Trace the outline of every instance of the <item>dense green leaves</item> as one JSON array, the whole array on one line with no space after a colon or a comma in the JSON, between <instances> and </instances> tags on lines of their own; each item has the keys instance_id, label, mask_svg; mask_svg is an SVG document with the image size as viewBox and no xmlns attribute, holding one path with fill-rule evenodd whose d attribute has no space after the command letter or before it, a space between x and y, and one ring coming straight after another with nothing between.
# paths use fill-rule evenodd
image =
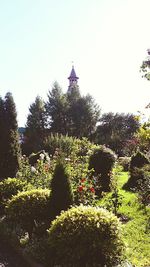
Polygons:
<instances>
[{"instance_id":1,"label":"dense green leaves","mask_svg":"<svg viewBox=\"0 0 150 267\"><path fill-rule=\"evenodd\" d=\"M38 150L42 149L43 140L45 136L46 128L46 120L45 109L45 105L42 99L38 96L37 96L34 103L31 104L29 110L30 112L28 116L27 121L23 146L23 152L27 154L31 154L29 153L40 151Z\"/></svg>"},{"instance_id":2,"label":"dense green leaves","mask_svg":"<svg viewBox=\"0 0 150 267\"><path fill-rule=\"evenodd\" d=\"M89 169L92 169L93 167L96 177L97 175L98 188L99 186L98 193L99 193L103 191L109 191L110 189L111 176L111 172L115 162L116 158L116 156L111 149L104 147L106 146L101 146L100 148L96 149L90 157L89 160Z\"/></svg>"},{"instance_id":3,"label":"dense green leaves","mask_svg":"<svg viewBox=\"0 0 150 267\"><path fill-rule=\"evenodd\" d=\"M4 100L0 99L0 151L0 179L1 179L9 177L15 177L17 171L19 166L19 163L20 149L18 131L17 118L16 109L14 101L11 93L7 93Z\"/></svg>"},{"instance_id":4,"label":"dense green leaves","mask_svg":"<svg viewBox=\"0 0 150 267\"><path fill-rule=\"evenodd\" d=\"M37 228L39 224L46 221L49 217L49 205L50 191L46 189L34 189L34 190L18 193L17 195L13 196L11 200L8 203L6 211L9 220L14 223L20 225L23 229L27 231L30 237L32 236L33 230Z\"/></svg>"},{"instance_id":5,"label":"dense green leaves","mask_svg":"<svg viewBox=\"0 0 150 267\"><path fill-rule=\"evenodd\" d=\"M124 153L124 149L127 141L132 139L137 130L138 130L140 126L139 122L136 117L132 114L117 113L115 114L111 112L109 113L103 114L101 118L100 119L100 124L97 128L97 130L95 134L96 141L100 144L105 144L111 148L113 150L121 157Z\"/></svg>"},{"instance_id":6,"label":"dense green leaves","mask_svg":"<svg viewBox=\"0 0 150 267\"><path fill-rule=\"evenodd\" d=\"M52 222L52 226L49 230L49 241L48 250L49 258L47 266L61 265L64 266L98 266L102 267L106 265L107 266L113 266L121 261L124 246L120 232L120 224L118 219L112 214L105 210L101 208L96 208L88 206L80 206L78 207L74 207L67 211L61 214L56 220Z\"/></svg>"},{"instance_id":7,"label":"dense green leaves","mask_svg":"<svg viewBox=\"0 0 150 267\"><path fill-rule=\"evenodd\" d=\"M73 195L71 187L71 184L69 180L69 177L63 163L59 162L58 162L55 168L51 183L51 194L50 203L51 217L52 221L57 215L59 215L62 210L67 210L73 203Z\"/></svg>"}]
</instances>

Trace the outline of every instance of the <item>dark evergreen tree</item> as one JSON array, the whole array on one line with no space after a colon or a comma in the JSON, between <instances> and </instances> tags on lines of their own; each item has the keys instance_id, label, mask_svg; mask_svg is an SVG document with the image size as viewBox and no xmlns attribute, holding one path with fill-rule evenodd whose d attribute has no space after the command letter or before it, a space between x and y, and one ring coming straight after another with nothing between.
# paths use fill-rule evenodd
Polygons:
<instances>
[{"instance_id":1,"label":"dark evergreen tree","mask_svg":"<svg viewBox=\"0 0 150 267\"><path fill-rule=\"evenodd\" d=\"M67 134L67 113L68 105L67 101L66 96L62 91L58 83L56 82L55 82L51 91L49 91L48 97L48 101L46 105L46 109L48 117L48 123L50 130L52 133L56 133Z\"/></svg>"},{"instance_id":2,"label":"dark evergreen tree","mask_svg":"<svg viewBox=\"0 0 150 267\"><path fill-rule=\"evenodd\" d=\"M69 124L70 135L75 136L79 138L83 137L87 137L90 138L95 130L96 129L96 125L99 119L100 110L98 106L98 105L95 104L94 99L89 95L84 96L86 97L80 97L78 98L74 101L70 102L70 108L68 112L68 116L70 119L70 126Z\"/></svg>"},{"instance_id":3,"label":"dark evergreen tree","mask_svg":"<svg viewBox=\"0 0 150 267\"><path fill-rule=\"evenodd\" d=\"M63 163L62 162L58 162L55 168L54 174L51 183L51 189L50 208L51 220L52 220L58 215L59 215L62 210L67 210L73 203L73 195L72 191L71 186L68 175Z\"/></svg>"},{"instance_id":4,"label":"dark evergreen tree","mask_svg":"<svg viewBox=\"0 0 150 267\"><path fill-rule=\"evenodd\" d=\"M37 96L34 103L31 104L29 110L30 112L27 118L27 122L25 131L24 136L24 141L22 145L23 151L25 154L29 154L33 152L37 152L43 148L43 141L46 134L46 117L45 104L43 100L38 96Z\"/></svg>"},{"instance_id":5,"label":"dark evergreen tree","mask_svg":"<svg viewBox=\"0 0 150 267\"><path fill-rule=\"evenodd\" d=\"M8 92L5 97L4 101L1 100L1 123L3 126L3 128L1 128L2 133L1 134L3 142L2 146L1 144L2 149L0 153L1 153L1 166L0 175L1 179L8 177L15 177L17 171L19 166L19 161L20 151L19 138L18 131L17 116L15 104L11 93Z\"/></svg>"},{"instance_id":6,"label":"dark evergreen tree","mask_svg":"<svg viewBox=\"0 0 150 267\"><path fill-rule=\"evenodd\" d=\"M48 97L48 101L46 105L47 112L50 130L53 133L60 133L64 135L67 134L71 136L82 137L90 137L94 131L99 118L100 111L98 106L95 103L93 99L90 95L83 97L81 96L80 91L78 85L74 85L70 86L66 94L63 94L61 89L57 83L55 83L53 88L49 93Z\"/></svg>"}]
</instances>

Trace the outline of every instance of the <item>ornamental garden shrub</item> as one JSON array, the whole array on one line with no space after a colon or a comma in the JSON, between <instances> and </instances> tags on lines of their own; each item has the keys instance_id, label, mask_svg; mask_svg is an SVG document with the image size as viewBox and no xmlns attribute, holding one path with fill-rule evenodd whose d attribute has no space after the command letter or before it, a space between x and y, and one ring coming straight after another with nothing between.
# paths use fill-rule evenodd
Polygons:
<instances>
[{"instance_id":1,"label":"ornamental garden shrub","mask_svg":"<svg viewBox=\"0 0 150 267\"><path fill-rule=\"evenodd\" d=\"M141 177L144 177L144 172L139 170L145 166L150 164L150 162L146 155L139 151L132 155L130 164L129 173L130 171L130 176L128 182L124 185L124 189L127 189L125 190L136 188L138 184L138 180L140 180L145 179Z\"/></svg>"},{"instance_id":2,"label":"ornamental garden shrub","mask_svg":"<svg viewBox=\"0 0 150 267\"><path fill-rule=\"evenodd\" d=\"M116 157L115 153L110 149L105 147L106 146L101 146L100 148L96 149L89 159L89 169L92 169L93 167L96 177L97 175L97 184L99 188L98 193L102 191L110 191L110 185L111 175L112 169L115 163Z\"/></svg>"},{"instance_id":3,"label":"ornamental garden shrub","mask_svg":"<svg viewBox=\"0 0 150 267\"><path fill-rule=\"evenodd\" d=\"M69 178L64 162L59 161L56 166L54 172L51 182L51 191L50 202L51 220L52 220L58 215L59 215L62 210L67 210L73 203L73 195L71 186Z\"/></svg>"},{"instance_id":4,"label":"ornamental garden shrub","mask_svg":"<svg viewBox=\"0 0 150 267\"><path fill-rule=\"evenodd\" d=\"M58 134L50 134L45 140L44 148L49 154L54 155L57 149L58 150L62 152L67 156L69 156L71 153L74 147L74 142L75 138L74 137L70 137L66 135Z\"/></svg>"},{"instance_id":5,"label":"ornamental garden shrub","mask_svg":"<svg viewBox=\"0 0 150 267\"><path fill-rule=\"evenodd\" d=\"M142 167L144 168L137 169L137 176L138 178L137 183L135 188L136 192L138 192L139 199L141 203L145 206L150 205L150 166L146 165L148 166Z\"/></svg>"},{"instance_id":6,"label":"ornamental garden shrub","mask_svg":"<svg viewBox=\"0 0 150 267\"><path fill-rule=\"evenodd\" d=\"M40 226L46 222L49 218L49 205L50 191L47 189L35 189L28 191L19 193L11 198L11 199L8 203L6 209L6 215L8 219L9 220L16 226L18 225L24 230L28 232L30 238L32 237L33 231L38 229L39 226L39 232L40 230Z\"/></svg>"},{"instance_id":7,"label":"ornamental garden shrub","mask_svg":"<svg viewBox=\"0 0 150 267\"><path fill-rule=\"evenodd\" d=\"M121 262L124 252L124 245L121 234L121 225L117 217L108 211L104 209L90 206L85 206L81 205L79 206L73 207L67 211L62 213L53 221L48 233L47 263L46 267L47 266L63 266L67 267L72 266L81 267L85 266L88 267L97 266L101 267L108 266L108 267L113 266Z\"/></svg>"},{"instance_id":8,"label":"ornamental garden shrub","mask_svg":"<svg viewBox=\"0 0 150 267\"><path fill-rule=\"evenodd\" d=\"M14 178L7 178L0 182L0 209L1 213L4 213L4 208L8 200L11 199L12 196L17 194L20 191L26 190L29 185L27 185L26 181L22 181L18 179Z\"/></svg>"},{"instance_id":9,"label":"ornamental garden shrub","mask_svg":"<svg viewBox=\"0 0 150 267\"><path fill-rule=\"evenodd\" d=\"M147 156L143 153L139 151L136 152L136 153L132 155L130 165L130 171L132 171L135 167L140 168L147 164L149 164L150 162Z\"/></svg>"}]
</instances>

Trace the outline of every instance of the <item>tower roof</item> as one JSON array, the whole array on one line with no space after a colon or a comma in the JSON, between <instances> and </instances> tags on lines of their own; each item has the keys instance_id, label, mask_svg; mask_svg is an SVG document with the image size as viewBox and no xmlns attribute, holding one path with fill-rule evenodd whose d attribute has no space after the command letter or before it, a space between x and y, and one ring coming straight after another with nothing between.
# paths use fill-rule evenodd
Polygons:
<instances>
[{"instance_id":1,"label":"tower roof","mask_svg":"<svg viewBox=\"0 0 150 267\"><path fill-rule=\"evenodd\" d=\"M69 77L67 78L70 79L79 79L79 76L78 78L74 69L74 66L72 66L72 69Z\"/></svg>"}]
</instances>

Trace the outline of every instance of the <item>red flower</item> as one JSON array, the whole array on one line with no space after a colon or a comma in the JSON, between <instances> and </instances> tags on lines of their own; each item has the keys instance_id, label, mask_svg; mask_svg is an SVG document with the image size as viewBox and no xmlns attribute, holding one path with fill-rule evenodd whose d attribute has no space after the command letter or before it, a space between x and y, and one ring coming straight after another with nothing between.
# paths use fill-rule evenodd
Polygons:
<instances>
[{"instance_id":1,"label":"red flower","mask_svg":"<svg viewBox=\"0 0 150 267\"><path fill-rule=\"evenodd\" d=\"M92 187L91 186L90 191L93 193L95 193L95 189Z\"/></svg>"},{"instance_id":2,"label":"red flower","mask_svg":"<svg viewBox=\"0 0 150 267\"><path fill-rule=\"evenodd\" d=\"M78 189L80 192L83 191L83 186L79 186Z\"/></svg>"},{"instance_id":3,"label":"red flower","mask_svg":"<svg viewBox=\"0 0 150 267\"><path fill-rule=\"evenodd\" d=\"M86 180L86 178L82 178L81 181L81 183L84 183Z\"/></svg>"}]
</instances>

